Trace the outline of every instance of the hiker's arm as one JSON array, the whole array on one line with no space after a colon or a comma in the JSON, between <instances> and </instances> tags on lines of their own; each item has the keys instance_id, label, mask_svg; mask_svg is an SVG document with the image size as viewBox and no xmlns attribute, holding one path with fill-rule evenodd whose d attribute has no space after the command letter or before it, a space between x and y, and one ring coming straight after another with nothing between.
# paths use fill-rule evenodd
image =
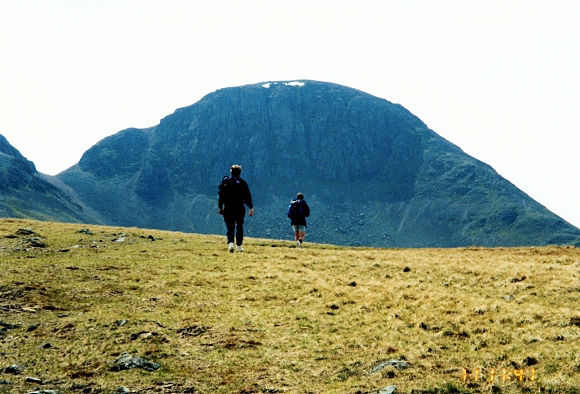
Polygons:
<instances>
[{"instance_id":1,"label":"hiker's arm","mask_svg":"<svg viewBox=\"0 0 580 394\"><path fill-rule=\"evenodd\" d=\"M244 185L243 196L243 201L248 207L252 213L251 212L250 216L253 215L253 206L252 197L248 186L246 182Z\"/></svg>"},{"instance_id":2,"label":"hiker's arm","mask_svg":"<svg viewBox=\"0 0 580 394\"><path fill-rule=\"evenodd\" d=\"M223 207L224 203L223 203L221 194L218 193L219 197L218 198L218 211L217 209L218 214L223 215Z\"/></svg>"},{"instance_id":3,"label":"hiker's arm","mask_svg":"<svg viewBox=\"0 0 580 394\"><path fill-rule=\"evenodd\" d=\"M246 195L245 199L246 205L250 208L249 211L249 216L253 216L254 214L254 212L252 198L249 188L246 183Z\"/></svg>"}]
</instances>

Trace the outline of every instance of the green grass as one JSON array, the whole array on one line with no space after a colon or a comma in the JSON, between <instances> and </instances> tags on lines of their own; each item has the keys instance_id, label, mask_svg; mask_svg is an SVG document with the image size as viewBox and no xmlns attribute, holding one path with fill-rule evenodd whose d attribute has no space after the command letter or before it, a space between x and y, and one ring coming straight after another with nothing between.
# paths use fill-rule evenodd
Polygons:
<instances>
[{"instance_id":1,"label":"green grass","mask_svg":"<svg viewBox=\"0 0 580 394\"><path fill-rule=\"evenodd\" d=\"M368 393L394 384L401 393L528 392L578 392L580 388L580 249L568 248L369 249L307 244L307 248L297 250L292 242L247 238L244 253L227 253L224 237L128 228L89 226L92 236L77 231L88 226L2 219L0 226L0 322L18 327L4 329L0 336L0 382L0 392L28 392L38 388L68 392L111 393L121 385L135 392L307 392ZM112 372L113 361L125 351L162 365L154 373L139 369ZM31 236L9 237L20 228L32 228L48 247L35 249L26 243ZM373 369L387 360L407 361L409 367L401 370L390 365L374 373ZM18 363L25 371L20 375L2 373L5 367ZM516 382L511 371L522 368L527 378ZM41 379L44 384L26 383L26 376ZM497 371L493 383L489 381L492 368ZM480 369L480 381L475 381L475 368ZM113 242L124 233L124 243ZM470 373L463 381L465 367ZM529 379L533 367L535 379ZM502 368L507 371L502 382Z\"/></svg>"}]
</instances>

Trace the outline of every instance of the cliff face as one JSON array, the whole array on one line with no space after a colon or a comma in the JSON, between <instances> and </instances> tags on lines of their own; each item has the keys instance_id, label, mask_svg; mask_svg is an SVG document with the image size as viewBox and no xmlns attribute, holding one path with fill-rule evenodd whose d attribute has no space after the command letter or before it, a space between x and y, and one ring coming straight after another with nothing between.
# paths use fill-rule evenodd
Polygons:
<instances>
[{"instance_id":1,"label":"cliff face","mask_svg":"<svg viewBox=\"0 0 580 394\"><path fill-rule=\"evenodd\" d=\"M38 173L33 163L21 155L4 137L0 134L0 217L23 217L44 220L56 220L68 222L92 222L96 220L84 210L81 203L74 200L73 196L58 187L56 179Z\"/></svg>"},{"instance_id":2,"label":"cliff face","mask_svg":"<svg viewBox=\"0 0 580 394\"><path fill-rule=\"evenodd\" d=\"M547 210L500 176L489 166L471 157L427 128L425 124L402 107L359 91L338 85L312 81L291 82L275 82L223 89L208 95L194 105L179 110L163 119L159 125L147 130L129 129L103 140L85 153L79 163L57 177L78 194L83 203L95 210L105 223L112 224L220 234L225 230L222 220L216 213L217 184L233 163L243 166L242 177L249 181L256 207L256 216L247 220L247 235L259 237L286 238L291 235L285 214L288 203L298 191L303 192L312 210L308 237L311 241L353 245L392 246L532 245L580 243L580 231Z\"/></svg>"}]
</instances>

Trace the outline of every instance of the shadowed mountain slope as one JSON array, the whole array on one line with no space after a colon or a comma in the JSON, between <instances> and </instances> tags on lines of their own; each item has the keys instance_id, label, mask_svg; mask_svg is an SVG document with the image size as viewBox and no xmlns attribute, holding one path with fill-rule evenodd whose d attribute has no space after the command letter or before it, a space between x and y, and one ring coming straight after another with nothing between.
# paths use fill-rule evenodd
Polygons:
<instances>
[{"instance_id":1,"label":"shadowed mountain slope","mask_svg":"<svg viewBox=\"0 0 580 394\"><path fill-rule=\"evenodd\" d=\"M82 203L74 200L72 191L61 190L58 179L38 173L33 163L24 157L8 142L4 136L0 135L0 217L22 217L43 220L57 220L65 222L95 222L94 218L83 209Z\"/></svg>"}]
</instances>

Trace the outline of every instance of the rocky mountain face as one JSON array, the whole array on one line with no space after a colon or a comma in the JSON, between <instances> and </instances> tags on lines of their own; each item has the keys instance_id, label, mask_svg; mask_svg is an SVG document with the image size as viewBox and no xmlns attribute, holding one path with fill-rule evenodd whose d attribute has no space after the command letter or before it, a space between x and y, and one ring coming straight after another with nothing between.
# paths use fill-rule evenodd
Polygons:
<instances>
[{"instance_id":1,"label":"rocky mountain face","mask_svg":"<svg viewBox=\"0 0 580 394\"><path fill-rule=\"evenodd\" d=\"M65 191L66 187L64 184L60 185L57 179L38 173L33 163L22 156L19 151L10 144L4 136L0 135L0 217L23 217L41 220L56 220L66 222L82 222L93 223L96 219L83 209L81 202L74 200L72 191Z\"/></svg>"},{"instance_id":2,"label":"rocky mountain face","mask_svg":"<svg viewBox=\"0 0 580 394\"><path fill-rule=\"evenodd\" d=\"M243 165L242 177L248 181L254 198L256 215L246 220L247 236L273 238L292 238L285 209L297 192L303 192L312 210L307 237L308 241L352 245L410 247L493 246L564 244L580 245L580 230L550 212L498 174L489 166L469 156L457 147L439 136L403 107L354 89L334 84L312 81L274 82L222 89L208 95L193 105L179 109L151 129L127 129L103 140L87 151L78 164L57 176L101 222L108 224L222 234L225 230L222 218L217 213L217 185L223 175L227 175L231 164Z\"/></svg>"}]
</instances>

